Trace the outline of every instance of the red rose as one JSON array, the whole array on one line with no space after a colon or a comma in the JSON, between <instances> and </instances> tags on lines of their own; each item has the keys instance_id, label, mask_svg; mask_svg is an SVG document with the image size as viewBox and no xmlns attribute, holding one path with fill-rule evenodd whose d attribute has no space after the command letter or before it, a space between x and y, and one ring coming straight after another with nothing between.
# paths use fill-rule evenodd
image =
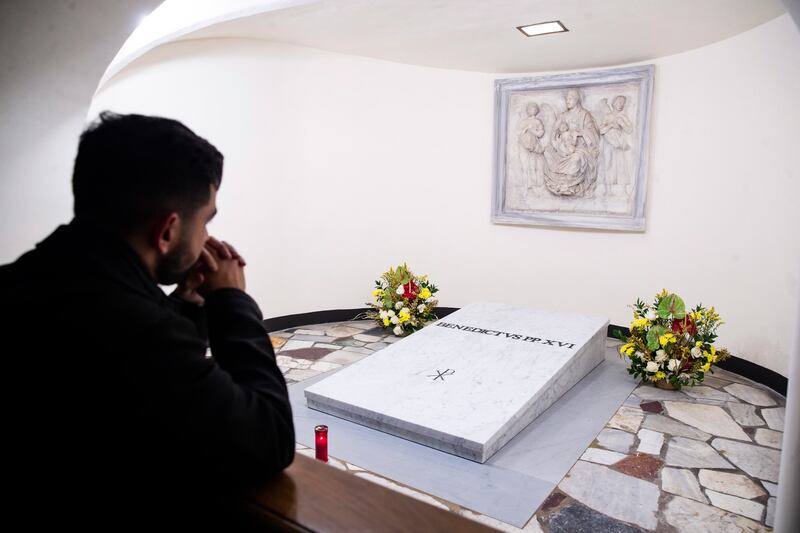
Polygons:
<instances>
[{"instance_id":1,"label":"red rose","mask_svg":"<svg viewBox=\"0 0 800 533\"><path fill-rule=\"evenodd\" d=\"M694 337L697 332L697 328L695 323L688 315L683 319L674 319L672 325L672 331L678 334L682 334L685 332L689 333L690 336Z\"/></svg>"},{"instance_id":2,"label":"red rose","mask_svg":"<svg viewBox=\"0 0 800 533\"><path fill-rule=\"evenodd\" d=\"M403 297L407 299L412 299L416 297L419 291L419 286L412 281L408 281L410 282L404 285L403 286L404 292Z\"/></svg>"}]
</instances>

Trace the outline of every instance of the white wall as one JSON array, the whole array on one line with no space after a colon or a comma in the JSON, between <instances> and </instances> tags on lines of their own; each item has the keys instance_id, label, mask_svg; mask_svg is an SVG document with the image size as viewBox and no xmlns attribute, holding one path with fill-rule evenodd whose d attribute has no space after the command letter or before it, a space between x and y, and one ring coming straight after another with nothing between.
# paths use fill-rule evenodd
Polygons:
<instances>
[{"instance_id":1,"label":"white wall","mask_svg":"<svg viewBox=\"0 0 800 533\"><path fill-rule=\"evenodd\" d=\"M68 222L72 216L71 175L78 137L85 124L87 111L97 82L116 52L143 15L158 4L159 0L1 0L0 5L0 104L0 258L0 265L12 261L50 233L57 224Z\"/></svg>"},{"instance_id":2,"label":"white wall","mask_svg":"<svg viewBox=\"0 0 800 533\"><path fill-rule=\"evenodd\" d=\"M214 233L238 245L248 260L248 287L268 317L323 309L359 307L369 298L373 282L386 268L404 261L440 285L442 305L461 306L480 299L606 315L616 324L627 324L631 315L627 305L664 287L681 294L688 303L714 304L726 321L718 342L738 355L786 375L800 264L796 232L800 216L794 205L800 193L796 142L800 113L795 95L800 84L800 34L787 14L751 31L701 49L657 60L646 232L639 234L492 225L489 220L492 164L493 75L410 66L260 41L208 40L173 43L154 50L123 71L96 96L90 114L103 109L175 116L219 147L227 157Z\"/></svg>"}]
</instances>

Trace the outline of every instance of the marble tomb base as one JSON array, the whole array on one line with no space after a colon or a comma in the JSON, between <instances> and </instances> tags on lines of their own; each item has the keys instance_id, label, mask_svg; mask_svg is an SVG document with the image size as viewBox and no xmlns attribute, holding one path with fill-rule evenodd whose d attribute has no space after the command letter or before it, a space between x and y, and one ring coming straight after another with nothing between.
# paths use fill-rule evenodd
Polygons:
<instances>
[{"instance_id":1,"label":"marble tomb base","mask_svg":"<svg viewBox=\"0 0 800 533\"><path fill-rule=\"evenodd\" d=\"M383 349L373 355L307 387L304 392L308 407L384 432L483 464L602 361L608 319L561 312L550 312L502 304L478 303L470 305Z\"/></svg>"}]
</instances>

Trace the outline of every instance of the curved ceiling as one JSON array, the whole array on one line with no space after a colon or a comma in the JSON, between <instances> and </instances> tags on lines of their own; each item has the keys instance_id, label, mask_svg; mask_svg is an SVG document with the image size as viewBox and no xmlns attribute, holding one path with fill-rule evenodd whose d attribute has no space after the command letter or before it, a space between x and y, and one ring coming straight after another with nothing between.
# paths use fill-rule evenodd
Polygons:
<instances>
[{"instance_id":1,"label":"curved ceiling","mask_svg":"<svg viewBox=\"0 0 800 533\"><path fill-rule=\"evenodd\" d=\"M713 43L745 31L785 13L780 0L345 0L231 0L227 2L167 0L147 18L150 27L159 26L158 38L147 39L145 24L134 33L110 66L100 85L148 50L174 40L213 38L255 38L404 63L450 69L503 73L537 72L619 65L670 55ZM560 19L570 32L526 38L516 26Z\"/></svg>"},{"instance_id":2,"label":"curved ceiling","mask_svg":"<svg viewBox=\"0 0 800 533\"><path fill-rule=\"evenodd\" d=\"M330 0L233 20L191 33L188 38L219 37L245 37L272 40L327 50L431 67L501 73L531 72L593 67L628 63L669 55L713 43L755 27L785 12L779 0L386 0ZM553 20L561 20L570 32L526 38L516 26Z\"/></svg>"}]
</instances>

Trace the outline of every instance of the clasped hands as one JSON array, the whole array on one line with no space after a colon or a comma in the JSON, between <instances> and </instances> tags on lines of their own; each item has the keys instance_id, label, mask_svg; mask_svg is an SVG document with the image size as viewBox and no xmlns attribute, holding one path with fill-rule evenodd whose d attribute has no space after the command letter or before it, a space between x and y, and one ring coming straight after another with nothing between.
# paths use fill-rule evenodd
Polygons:
<instances>
[{"instance_id":1,"label":"clasped hands","mask_svg":"<svg viewBox=\"0 0 800 533\"><path fill-rule=\"evenodd\" d=\"M243 267L247 264L240 254L228 242L220 241L213 237L209 237L198 260L190 269L183 280L172 294L190 303L202 306L207 295L214 290L224 288L235 288L245 290L245 280Z\"/></svg>"}]
</instances>

